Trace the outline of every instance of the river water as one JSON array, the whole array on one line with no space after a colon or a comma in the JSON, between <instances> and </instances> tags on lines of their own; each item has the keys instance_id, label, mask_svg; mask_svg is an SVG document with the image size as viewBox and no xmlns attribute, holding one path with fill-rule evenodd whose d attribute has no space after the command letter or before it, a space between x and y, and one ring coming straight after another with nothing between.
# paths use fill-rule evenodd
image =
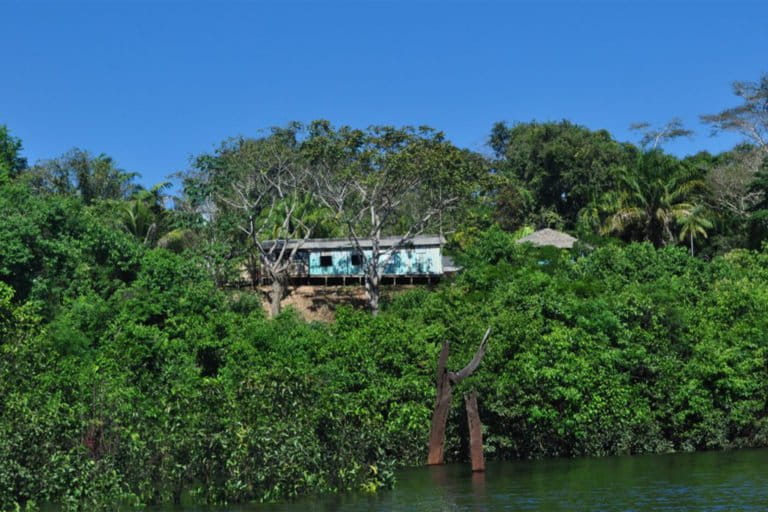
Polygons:
<instances>
[{"instance_id":1,"label":"river water","mask_svg":"<svg viewBox=\"0 0 768 512\"><path fill-rule=\"evenodd\" d=\"M467 465L452 464L439 467L409 469L398 472L396 489L371 495L359 494L321 497L274 505L246 505L221 508L165 508L157 510L192 512L226 511L239 512L293 512L316 511L321 512L406 511L412 512L497 511L591 511L696 511L768 511L768 449L724 452L569 459L489 463L485 473L472 473Z\"/></svg>"}]
</instances>

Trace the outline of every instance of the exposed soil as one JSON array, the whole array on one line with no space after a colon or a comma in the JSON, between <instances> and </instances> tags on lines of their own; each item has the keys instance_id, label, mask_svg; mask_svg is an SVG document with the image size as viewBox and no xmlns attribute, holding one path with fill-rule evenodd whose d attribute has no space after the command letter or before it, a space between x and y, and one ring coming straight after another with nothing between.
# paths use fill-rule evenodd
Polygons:
<instances>
[{"instance_id":1,"label":"exposed soil","mask_svg":"<svg viewBox=\"0 0 768 512\"><path fill-rule=\"evenodd\" d=\"M336 287L328 286L306 286L294 287L291 292L281 303L283 308L293 307L305 320L314 321L332 322L335 317L335 311L341 305L347 305L359 308L366 308L365 291L362 286L340 286ZM269 307L266 300L265 307Z\"/></svg>"},{"instance_id":2,"label":"exposed soil","mask_svg":"<svg viewBox=\"0 0 768 512\"><path fill-rule=\"evenodd\" d=\"M362 309L367 307L364 287L359 285L337 286L322 286L304 285L291 288L291 293L281 302L282 308L294 308L306 321L332 322L335 318L335 311L339 306L346 305ZM387 296L413 288L419 285L382 286L382 295ZM264 298L263 302L264 310L268 315L269 309L269 304L265 294L272 290L267 285L259 289Z\"/></svg>"}]
</instances>

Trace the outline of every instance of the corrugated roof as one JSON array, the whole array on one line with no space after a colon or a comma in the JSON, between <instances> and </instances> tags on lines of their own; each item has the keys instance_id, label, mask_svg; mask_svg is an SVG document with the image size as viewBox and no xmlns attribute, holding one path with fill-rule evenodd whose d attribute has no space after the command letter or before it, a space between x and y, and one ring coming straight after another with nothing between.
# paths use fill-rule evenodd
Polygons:
<instances>
[{"instance_id":1,"label":"corrugated roof","mask_svg":"<svg viewBox=\"0 0 768 512\"><path fill-rule=\"evenodd\" d=\"M553 246L557 248L568 249L572 248L577 239L566 233L548 228L539 230L529 235L519 239L516 243L530 243L537 246Z\"/></svg>"},{"instance_id":2,"label":"corrugated roof","mask_svg":"<svg viewBox=\"0 0 768 512\"><path fill-rule=\"evenodd\" d=\"M348 238L328 238L324 239L308 239L302 243L296 240L291 240L288 247L292 247L297 243L301 243L301 249L312 250L321 250L350 249L354 247L354 243ZM442 246L445 242L444 236L436 235L417 235L405 244L405 246L423 247L426 246ZM398 236L391 236L389 237L382 237L380 241L380 247L385 248L390 248L397 244L402 238ZM359 239L360 245L364 248L370 248L372 245L372 239ZM269 247L274 241L266 241L263 246Z\"/></svg>"}]
</instances>

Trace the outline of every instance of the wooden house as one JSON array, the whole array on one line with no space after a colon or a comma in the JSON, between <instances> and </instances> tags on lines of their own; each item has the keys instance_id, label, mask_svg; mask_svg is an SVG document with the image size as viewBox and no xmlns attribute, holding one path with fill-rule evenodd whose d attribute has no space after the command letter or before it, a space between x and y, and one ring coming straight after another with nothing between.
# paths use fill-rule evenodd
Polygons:
<instances>
[{"instance_id":1,"label":"wooden house","mask_svg":"<svg viewBox=\"0 0 768 512\"><path fill-rule=\"evenodd\" d=\"M335 239L309 239L303 242L288 242L289 244L300 243L300 247L296 251L291 271L291 278L295 283L316 284L348 284L362 282L366 262L371 256L372 239L363 239L359 240L361 251L347 238ZM441 252L446 239L438 235L417 235L402 247L395 249L383 269L383 283L396 284L406 284L429 283L437 280L447 271L456 271L448 259ZM398 244L400 237L383 237L379 243L381 253L389 250ZM444 269L446 260L450 266Z\"/></svg>"}]
</instances>

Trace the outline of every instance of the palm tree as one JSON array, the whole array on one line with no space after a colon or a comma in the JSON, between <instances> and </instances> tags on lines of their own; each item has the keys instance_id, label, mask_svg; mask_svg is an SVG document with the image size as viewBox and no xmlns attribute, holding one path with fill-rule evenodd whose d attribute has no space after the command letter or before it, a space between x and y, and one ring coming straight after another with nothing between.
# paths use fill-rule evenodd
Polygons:
<instances>
[{"instance_id":1,"label":"palm tree","mask_svg":"<svg viewBox=\"0 0 768 512\"><path fill-rule=\"evenodd\" d=\"M696 205L685 214L678 218L677 222L680 226L680 231L679 238L681 242L687 237L690 241L690 247L691 255L694 256L694 238L699 235L703 236L704 238L708 237L707 229L712 228L713 224L705 215L707 211L700 205Z\"/></svg>"},{"instance_id":2,"label":"palm tree","mask_svg":"<svg viewBox=\"0 0 768 512\"><path fill-rule=\"evenodd\" d=\"M164 206L165 198L163 191L172 186L168 181L153 186L150 190L140 190L134 194L133 199L124 203L120 217L120 221L124 229L146 245L154 246L165 229L167 213Z\"/></svg>"},{"instance_id":3,"label":"palm tree","mask_svg":"<svg viewBox=\"0 0 768 512\"><path fill-rule=\"evenodd\" d=\"M695 193L704 186L702 181L695 176L675 158L664 154L659 149L640 153L635 165L619 173L617 190L603 197L599 206L605 216L604 222L601 230L603 234L616 233L630 240L641 240L650 241L657 247L666 245L674 240L672 229L678 219L685 217L695 208L691 201Z\"/></svg>"}]
</instances>

